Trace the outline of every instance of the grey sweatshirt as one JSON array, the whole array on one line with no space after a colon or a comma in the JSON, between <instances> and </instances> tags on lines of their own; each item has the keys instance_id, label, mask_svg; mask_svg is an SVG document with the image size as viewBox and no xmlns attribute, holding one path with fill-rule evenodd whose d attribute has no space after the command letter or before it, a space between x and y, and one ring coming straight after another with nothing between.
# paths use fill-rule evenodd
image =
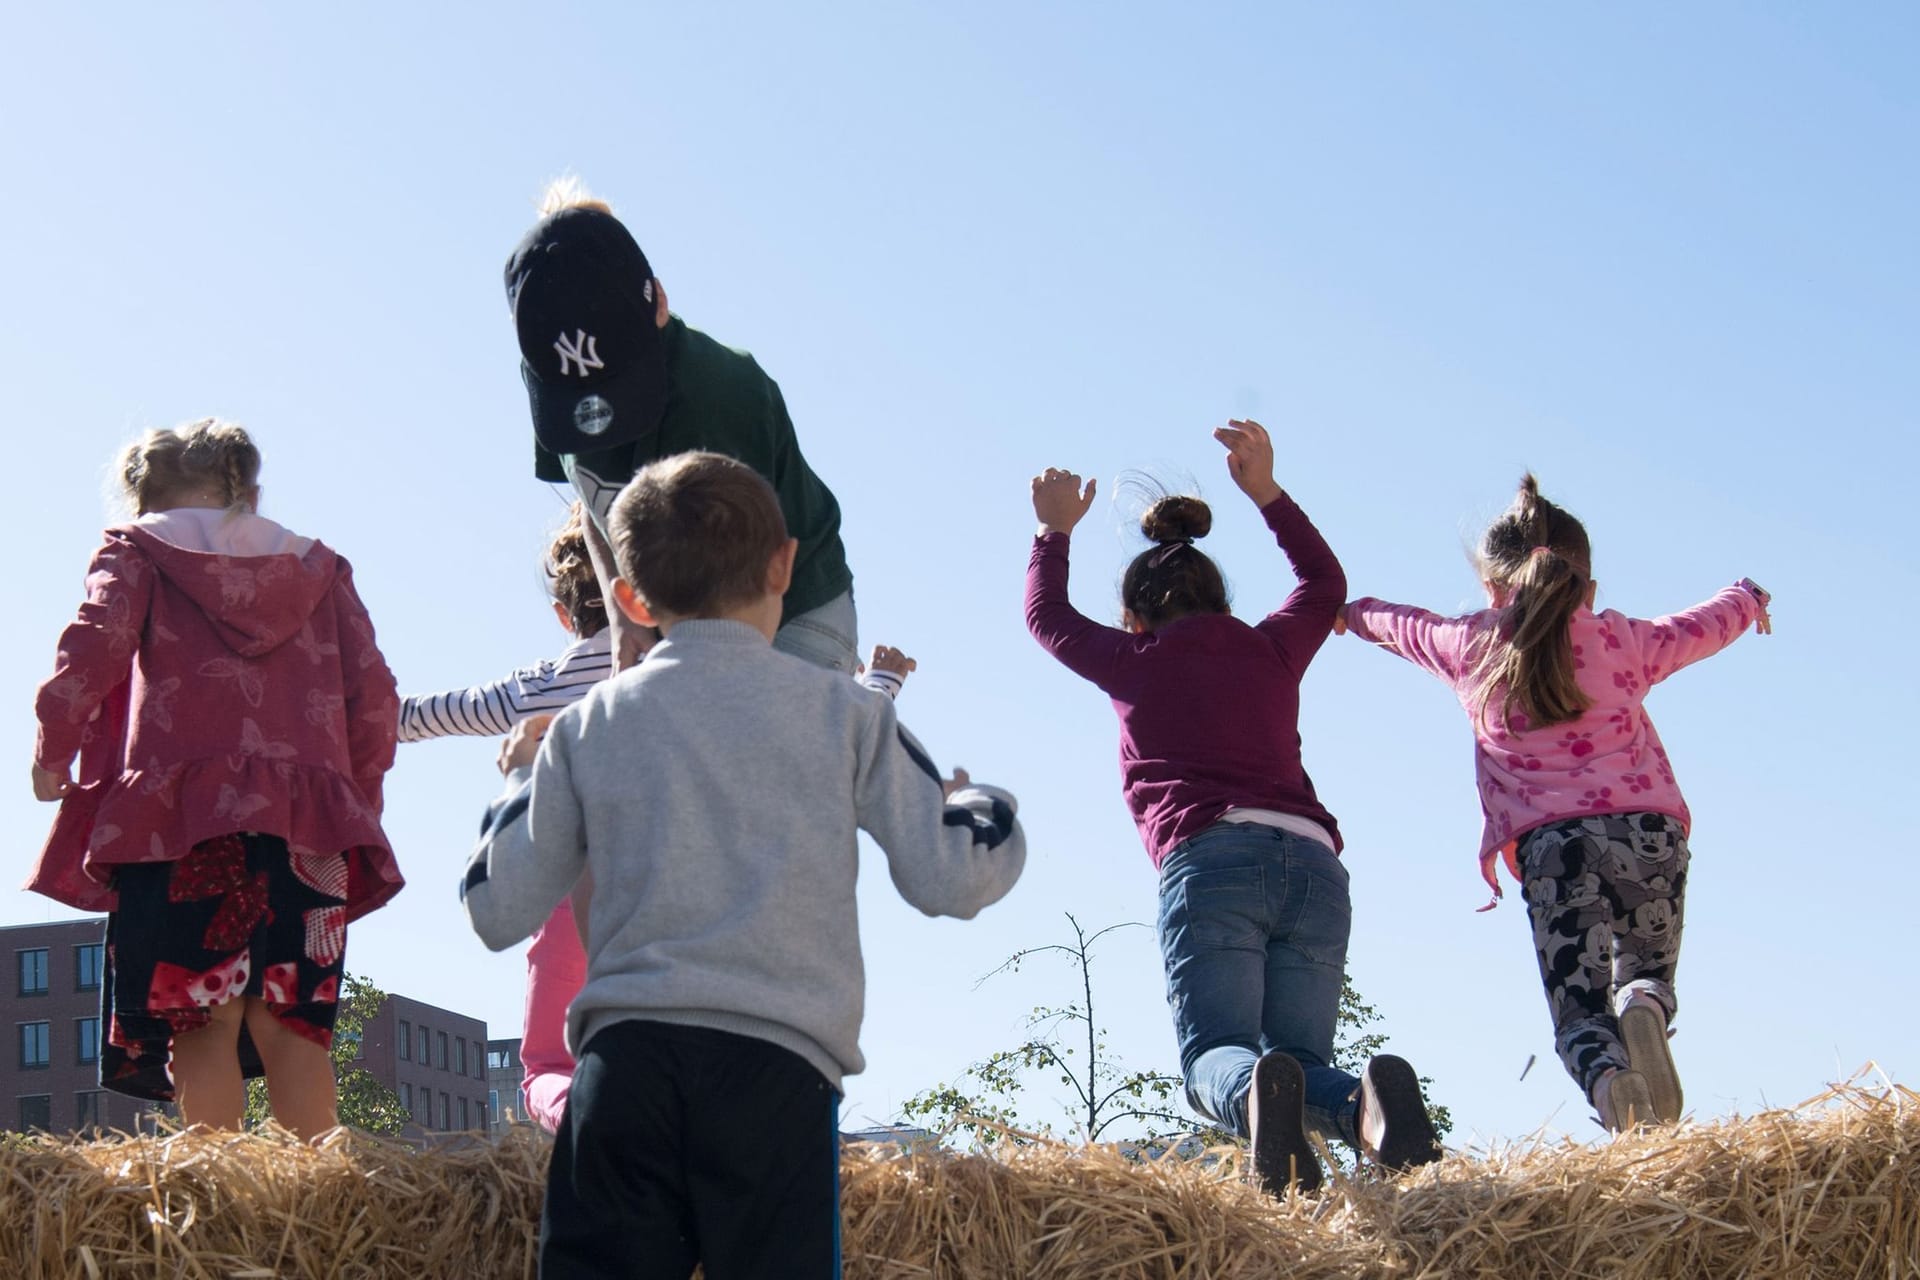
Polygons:
<instances>
[{"instance_id":1,"label":"grey sweatshirt","mask_svg":"<svg viewBox=\"0 0 1920 1280\"><path fill-rule=\"evenodd\" d=\"M577 1055L598 1029L621 1020L643 1019L702 1026L768 1040L801 1055L835 1086L865 1066L858 1042L865 992L855 893L858 829L876 839L901 896L925 914L969 918L1005 894L1023 870L1025 847L1010 794L971 784L945 800L930 757L897 722L890 697L773 649L761 633L742 622L694 619L680 622L640 665L604 682L554 719L531 770L515 770L487 818L461 894L474 930L491 949L502 950L533 932L589 868L593 885L587 919L588 979L568 1011L567 1045Z\"/></svg>"}]
</instances>

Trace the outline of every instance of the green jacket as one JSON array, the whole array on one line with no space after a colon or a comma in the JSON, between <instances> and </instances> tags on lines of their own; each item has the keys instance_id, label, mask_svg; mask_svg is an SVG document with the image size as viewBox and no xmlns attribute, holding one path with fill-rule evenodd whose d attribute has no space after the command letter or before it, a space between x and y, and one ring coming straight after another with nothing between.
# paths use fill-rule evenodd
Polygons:
<instances>
[{"instance_id":1,"label":"green jacket","mask_svg":"<svg viewBox=\"0 0 1920 1280\"><path fill-rule=\"evenodd\" d=\"M793 579L783 603L783 621L826 604L851 589L852 577L839 533L840 513L836 498L803 459L780 389L748 353L726 347L672 315L664 332L673 383L660 427L637 441L600 451L555 456L536 445L536 475L544 481L570 483L603 530L613 499L636 471L652 461L696 449L725 454L753 467L775 488L789 533L799 544Z\"/></svg>"}]
</instances>

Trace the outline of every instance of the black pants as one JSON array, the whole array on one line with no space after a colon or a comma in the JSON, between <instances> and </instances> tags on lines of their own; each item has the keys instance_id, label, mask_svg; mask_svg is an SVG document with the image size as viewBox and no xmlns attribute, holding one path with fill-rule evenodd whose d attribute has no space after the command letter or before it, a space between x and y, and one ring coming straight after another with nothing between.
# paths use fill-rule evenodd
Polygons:
<instances>
[{"instance_id":1,"label":"black pants","mask_svg":"<svg viewBox=\"0 0 1920 1280\"><path fill-rule=\"evenodd\" d=\"M554 1149L540 1231L541 1280L572 1280L576 1277L683 1280L701 1263L709 1280L831 1280L840 1276L838 1094L819 1072L798 1055L765 1041L706 1028L627 1020L597 1031L580 1055Z\"/></svg>"}]
</instances>

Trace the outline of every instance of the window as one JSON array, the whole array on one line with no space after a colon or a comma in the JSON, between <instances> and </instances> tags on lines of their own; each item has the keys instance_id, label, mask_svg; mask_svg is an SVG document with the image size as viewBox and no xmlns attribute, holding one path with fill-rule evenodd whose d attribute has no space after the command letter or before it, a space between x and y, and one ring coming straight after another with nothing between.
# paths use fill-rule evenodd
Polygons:
<instances>
[{"instance_id":1,"label":"window","mask_svg":"<svg viewBox=\"0 0 1920 1280\"><path fill-rule=\"evenodd\" d=\"M104 966L104 944L80 944L74 947L76 982L76 990L94 990L100 988Z\"/></svg>"},{"instance_id":2,"label":"window","mask_svg":"<svg viewBox=\"0 0 1920 1280\"><path fill-rule=\"evenodd\" d=\"M429 1029L422 1024L418 1029L418 1046L417 1061L423 1066L431 1066L430 1049L431 1042Z\"/></svg>"},{"instance_id":3,"label":"window","mask_svg":"<svg viewBox=\"0 0 1920 1280\"><path fill-rule=\"evenodd\" d=\"M440 1129L445 1130L451 1130L451 1103L449 1095L443 1092L439 1095L440 1101Z\"/></svg>"},{"instance_id":4,"label":"window","mask_svg":"<svg viewBox=\"0 0 1920 1280\"><path fill-rule=\"evenodd\" d=\"M483 1082L486 1078L486 1072L483 1060L481 1043L477 1041L473 1044L472 1065L474 1078Z\"/></svg>"},{"instance_id":5,"label":"window","mask_svg":"<svg viewBox=\"0 0 1920 1280\"><path fill-rule=\"evenodd\" d=\"M411 1115L414 1109L412 1084L408 1082L402 1082L400 1086L400 1096L404 1111Z\"/></svg>"},{"instance_id":6,"label":"window","mask_svg":"<svg viewBox=\"0 0 1920 1280\"><path fill-rule=\"evenodd\" d=\"M501 1119L500 1114L499 1091L495 1089L489 1089L487 1107L490 1125L498 1125Z\"/></svg>"},{"instance_id":7,"label":"window","mask_svg":"<svg viewBox=\"0 0 1920 1280\"><path fill-rule=\"evenodd\" d=\"M19 974L19 984L18 993L23 996L48 994L48 948L18 950Z\"/></svg>"},{"instance_id":8,"label":"window","mask_svg":"<svg viewBox=\"0 0 1920 1280\"><path fill-rule=\"evenodd\" d=\"M504 1070L509 1068L509 1055L506 1051L494 1050L488 1050L486 1057L486 1065L489 1070Z\"/></svg>"},{"instance_id":9,"label":"window","mask_svg":"<svg viewBox=\"0 0 1920 1280\"><path fill-rule=\"evenodd\" d=\"M464 1131L471 1127L471 1118L468 1098L462 1097L458 1101L458 1106L460 1121L460 1129Z\"/></svg>"},{"instance_id":10,"label":"window","mask_svg":"<svg viewBox=\"0 0 1920 1280\"><path fill-rule=\"evenodd\" d=\"M44 1068L50 1065L50 1022L18 1023L20 1042L20 1067L25 1068Z\"/></svg>"},{"instance_id":11,"label":"window","mask_svg":"<svg viewBox=\"0 0 1920 1280\"><path fill-rule=\"evenodd\" d=\"M432 1125L432 1091L423 1087L419 1092L418 1121L423 1129L430 1129Z\"/></svg>"},{"instance_id":12,"label":"window","mask_svg":"<svg viewBox=\"0 0 1920 1280\"><path fill-rule=\"evenodd\" d=\"M45 1130L51 1129L51 1095L24 1095L19 1097L19 1127L20 1131Z\"/></svg>"},{"instance_id":13,"label":"window","mask_svg":"<svg viewBox=\"0 0 1920 1280\"><path fill-rule=\"evenodd\" d=\"M449 1034L443 1031L437 1033L437 1047L438 1051L437 1066L441 1069L447 1069L449 1065Z\"/></svg>"},{"instance_id":14,"label":"window","mask_svg":"<svg viewBox=\"0 0 1920 1280\"><path fill-rule=\"evenodd\" d=\"M104 1124L104 1093L100 1091L83 1091L74 1093L75 1107L75 1127L79 1130L89 1130L101 1128Z\"/></svg>"},{"instance_id":15,"label":"window","mask_svg":"<svg viewBox=\"0 0 1920 1280\"><path fill-rule=\"evenodd\" d=\"M398 1020L397 1054L400 1061L411 1061L411 1024L406 1020Z\"/></svg>"},{"instance_id":16,"label":"window","mask_svg":"<svg viewBox=\"0 0 1920 1280\"><path fill-rule=\"evenodd\" d=\"M75 1019L77 1050L77 1061L81 1064L90 1064L98 1061L100 1053L100 1020L98 1016Z\"/></svg>"},{"instance_id":17,"label":"window","mask_svg":"<svg viewBox=\"0 0 1920 1280\"><path fill-rule=\"evenodd\" d=\"M456 1073L462 1076L468 1075L467 1050L467 1040L463 1037L456 1037L455 1043L456 1047Z\"/></svg>"}]
</instances>

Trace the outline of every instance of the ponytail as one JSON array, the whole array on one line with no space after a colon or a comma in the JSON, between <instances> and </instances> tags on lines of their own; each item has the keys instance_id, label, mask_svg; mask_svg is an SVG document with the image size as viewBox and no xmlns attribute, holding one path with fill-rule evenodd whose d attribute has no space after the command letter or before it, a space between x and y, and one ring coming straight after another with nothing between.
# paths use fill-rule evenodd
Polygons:
<instances>
[{"instance_id":1,"label":"ponytail","mask_svg":"<svg viewBox=\"0 0 1920 1280\"><path fill-rule=\"evenodd\" d=\"M1507 592L1507 601L1478 673L1476 693L1480 715L1485 719L1497 694L1500 704L1496 718L1505 723L1517 705L1531 729L1577 720L1593 703L1578 683L1569 625L1575 613L1585 602L1592 582L1590 545L1585 529L1576 518L1539 494L1537 480L1530 472L1524 476L1513 504L1484 534L1479 557L1483 579Z\"/></svg>"}]
</instances>

